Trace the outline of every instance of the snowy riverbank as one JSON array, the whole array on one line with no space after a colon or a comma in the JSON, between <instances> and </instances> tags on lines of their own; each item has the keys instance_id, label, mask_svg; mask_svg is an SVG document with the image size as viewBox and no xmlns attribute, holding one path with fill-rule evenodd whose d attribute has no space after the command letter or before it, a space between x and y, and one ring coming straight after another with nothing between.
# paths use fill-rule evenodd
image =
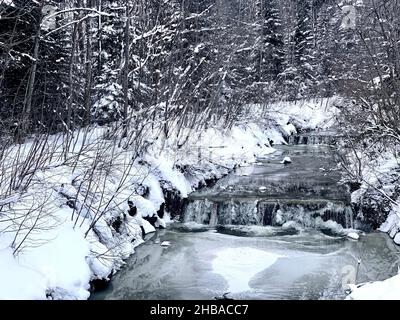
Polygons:
<instances>
[{"instance_id":1,"label":"snowy riverbank","mask_svg":"<svg viewBox=\"0 0 400 320\"><path fill-rule=\"evenodd\" d=\"M400 300L400 261L396 264L399 269L399 274L386 280L359 284L355 285L350 285L351 293L349 294L347 299L362 300ZM389 206L390 213L385 222L380 226L379 231L387 233L393 240L396 245L400 245L400 207L394 203ZM398 198L396 203L400 203L400 198Z\"/></svg>"},{"instance_id":2,"label":"snowy riverbank","mask_svg":"<svg viewBox=\"0 0 400 320\"><path fill-rule=\"evenodd\" d=\"M393 152L387 152L383 153L377 153L374 159L368 159L362 158L362 172L364 180L360 185L359 189L352 193L352 202L359 210L358 214L359 218L364 219L370 225L377 227L377 230L387 233L396 245L400 245L400 205L399 207L400 199L399 195L400 193L398 182L400 178L400 173L398 159L394 156ZM367 283L360 283L350 286L351 292L348 296L348 299L363 300L367 299L400 300L400 274L386 280ZM400 268L399 262L396 267Z\"/></svg>"}]
</instances>

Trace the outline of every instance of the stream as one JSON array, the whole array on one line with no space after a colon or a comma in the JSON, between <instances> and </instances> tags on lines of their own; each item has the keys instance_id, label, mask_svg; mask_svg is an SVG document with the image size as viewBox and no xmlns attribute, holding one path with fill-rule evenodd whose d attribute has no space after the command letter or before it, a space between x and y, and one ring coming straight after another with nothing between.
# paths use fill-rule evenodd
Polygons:
<instances>
[{"instance_id":1,"label":"stream","mask_svg":"<svg viewBox=\"0 0 400 320\"><path fill-rule=\"evenodd\" d=\"M93 294L90 299L213 299L225 295L234 299L342 299L346 297L347 283L360 283L385 279L398 273L398 257L397 248L386 234L375 232L366 234L361 232L359 241L349 239L346 234L357 227L350 204L348 191L338 184L340 176L332 148L326 145L304 144L287 146L276 146L276 152L259 159L255 164L240 168L218 181L213 187L202 189L191 194L182 222L173 222L165 229L152 234L128 261L126 266L116 274L107 289ZM287 164L280 163L284 157L290 157L293 163Z\"/></svg>"}]
</instances>

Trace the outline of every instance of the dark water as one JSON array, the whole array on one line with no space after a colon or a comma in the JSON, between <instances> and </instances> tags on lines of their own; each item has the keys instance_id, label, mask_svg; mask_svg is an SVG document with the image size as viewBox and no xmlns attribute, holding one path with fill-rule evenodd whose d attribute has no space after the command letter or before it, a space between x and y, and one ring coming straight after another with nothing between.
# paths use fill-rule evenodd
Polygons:
<instances>
[{"instance_id":1,"label":"dark water","mask_svg":"<svg viewBox=\"0 0 400 320\"><path fill-rule=\"evenodd\" d=\"M323 145L299 145L295 146L275 146L277 151L258 160L256 164L240 168L228 176L220 180L211 188L202 189L191 194L190 199L226 200L227 198L244 199L254 198L261 199L318 199L348 201L348 194L343 186L338 186L336 182L339 180L341 175L338 166L338 160L332 151L331 147ZM286 166L280 162L286 157L291 157L292 163Z\"/></svg>"},{"instance_id":2,"label":"dark water","mask_svg":"<svg viewBox=\"0 0 400 320\"><path fill-rule=\"evenodd\" d=\"M328 146L297 145L293 146L278 146L277 151L254 164L240 169L217 182L215 186L192 193L184 219L185 223L173 223L165 230L160 230L138 250L127 262L126 267L117 274L107 290L93 295L92 299L212 299L231 291L228 296L237 299L344 299L347 283L357 283L385 279L397 273L398 263L397 249L390 238L385 234L378 233L362 234L359 241L349 240L343 227L353 227L353 219L346 188L338 184L340 176L334 154ZM293 163L287 166L279 162L288 155ZM166 247L161 246L162 241L170 241L171 245ZM323 222L329 219L336 221Z\"/></svg>"}]
</instances>

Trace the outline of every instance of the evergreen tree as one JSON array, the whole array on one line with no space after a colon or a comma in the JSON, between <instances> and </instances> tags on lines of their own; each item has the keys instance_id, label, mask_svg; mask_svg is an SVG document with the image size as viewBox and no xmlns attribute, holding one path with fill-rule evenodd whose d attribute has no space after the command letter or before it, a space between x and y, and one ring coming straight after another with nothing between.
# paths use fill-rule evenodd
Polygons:
<instances>
[{"instance_id":1,"label":"evergreen tree","mask_svg":"<svg viewBox=\"0 0 400 320\"><path fill-rule=\"evenodd\" d=\"M101 124L117 120L122 117L123 109L123 95L120 77L122 71L121 58L123 50L123 38L124 26L122 16L122 3L117 3L113 1L102 1L102 9L113 14L111 17L103 17L98 36L101 42L101 50L97 54L98 67L95 72L95 96L92 113L93 117L97 123Z\"/></svg>"},{"instance_id":2,"label":"evergreen tree","mask_svg":"<svg viewBox=\"0 0 400 320\"><path fill-rule=\"evenodd\" d=\"M334 82L335 75L334 71L335 65L335 58L338 53L336 42L338 35L340 20L337 6L330 0L315 0L313 6L316 18L316 28L315 39L316 45L314 53L317 63L316 75L318 83L317 84L317 89L320 95L327 97L331 96L335 93Z\"/></svg>"},{"instance_id":3,"label":"evergreen tree","mask_svg":"<svg viewBox=\"0 0 400 320\"><path fill-rule=\"evenodd\" d=\"M216 60L216 53L213 47L216 27L214 16L215 12L215 0L191 0L185 1L184 12L184 22L185 29L181 41L183 41L183 48L184 63L182 67L189 77L183 87L182 96L186 100L184 104L190 105L196 110L200 111L209 103L213 90L216 86L218 79L216 79L213 67Z\"/></svg>"},{"instance_id":4,"label":"evergreen tree","mask_svg":"<svg viewBox=\"0 0 400 320\"><path fill-rule=\"evenodd\" d=\"M276 0L259 0L258 7L259 5L259 11L258 15L260 20L257 26L257 30L260 36L256 39L258 48L256 58L256 81L263 82L276 80L277 78L283 70L284 53L283 48L282 22L280 16L279 8L277 6Z\"/></svg>"},{"instance_id":5,"label":"evergreen tree","mask_svg":"<svg viewBox=\"0 0 400 320\"><path fill-rule=\"evenodd\" d=\"M300 94L303 96L307 94L306 92L314 83L315 79L314 58L313 54L314 38L312 23L312 10L310 0L302 0L297 2L296 27L293 40L295 49L294 56L295 66L296 66L299 78L304 81L304 85L300 87Z\"/></svg>"}]
</instances>

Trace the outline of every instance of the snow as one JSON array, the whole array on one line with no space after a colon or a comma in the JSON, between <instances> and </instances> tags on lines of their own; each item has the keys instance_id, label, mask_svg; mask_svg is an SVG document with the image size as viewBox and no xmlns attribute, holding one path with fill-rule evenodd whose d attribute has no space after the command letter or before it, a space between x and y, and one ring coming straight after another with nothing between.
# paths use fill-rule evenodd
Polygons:
<instances>
[{"instance_id":1,"label":"snow","mask_svg":"<svg viewBox=\"0 0 400 320\"><path fill-rule=\"evenodd\" d=\"M394 238L393 241L398 245L400 245L400 233L397 233Z\"/></svg>"},{"instance_id":2,"label":"snow","mask_svg":"<svg viewBox=\"0 0 400 320\"><path fill-rule=\"evenodd\" d=\"M155 224L155 227L158 228L164 228L164 230L167 226L167 221L165 221L165 217L162 219L157 216L157 220Z\"/></svg>"},{"instance_id":3,"label":"snow","mask_svg":"<svg viewBox=\"0 0 400 320\"><path fill-rule=\"evenodd\" d=\"M170 241L163 241L160 245L164 247L167 247L171 245Z\"/></svg>"},{"instance_id":4,"label":"snow","mask_svg":"<svg viewBox=\"0 0 400 320\"><path fill-rule=\"evenodd\" d=\"M287 144L284 138L283 137L282 133L280 132L275 128L268 128L266 131L266 136L267 134L268 138L272 140L274 144Z\"/></svg>"},{"instance_id":5,"label":"snow","mask_svg":"<svg viewBox=\"0 0 400 320\"><path fill-rule=\"evenodd\" d=\"M156 212L156 209L154 203L148 199L146 199L140 196L135 196L131 198L131 199L134 204L137 208L142 217L149 217L153 216ZM142 219L138 220L136 221L142 221L140 220ZM141 223L138 224L141 225Z\"/></svg>"},{"instance_id":6,"label":"snow","mask_svg":"<svg viewBox=\"0 0 400 320\"><path fill-rule=\"evenodd\" d=\"M16 195L13 195L4 199L0 200L0 206L4 206L5 205L17 202L20 198L20 195L18 194L14 194Z\"/></svg>"},{"instance_id":7,"label":"snow","mask_svg":"<svg viewBox=\"0 0 400 320\"><path fill-rule=\"evenodd\" d=\"M347 237L354 240L358 240L359 239L359 235L358 234L354 232L351 232L347 234Z\"/></svg>"},{"instance_id":8,"label":"snow","mask_svg":"<svg viewBox=\"0 0 400 320\"><path fill-rule=\"evenodd\" d=\"M0 284L1 282L0 291L0 300L12 300L16 299L27 300L32 300L45 299L46 281L45 277L40 273L18 263L14 257L10 248L3 249L0 249Z\"/></svg>"},{"instance_id":9,"label":"snow","mask_svg":"<svg viewBox=\"0 0 400 320\"><path fill-rule=\"evenodd\" d=\"M383 281L378 281L369 283L362 285L358 285L350 284L351 294L346 298L349 300L400 300L400 274Z\"/></svg>"},{"instance_id":10,"label":"snow","mask_svg":"<svg viewBox=\"0 0 400 320\"><path fill-rule=\"evenodd\" d=\"M375 77L372 81L375 86L375 87L379 89L381 86L381 82L391 78L389 74L385 74L381 76Z\"/></svg>"},{"instance_id":11,"label":"snow","mask_svg":"<svg viewBox=\"0 0 400 320\"><path fill-rule=\"evenodd\" d=\"M290 157L284 157L284 159L280 162L283 164L287 164L292 163L292 161Z\"/></svg>"},{"instance_id":12,"label":"snow","mask_svg":"<svg viewBox=\"0 0 400 320\"><path fill-rule=\"evenodd\" d=\"M15 5L12 0L2 0L0 3L6 5L10 6L15 7Z\"/></svg>"},{"instance_id":13,"label":"snow","mask_svg":"<svg viewBox=\"0 0 400 320\"><path fill-rule=\"evenodd\" d=\"M236 293L250 290L249 282L253 276L273 265L281 256L261 250L248 247L240 247L238 248L231 248L222 250L216 253L216 256L212 263L213 272L219 274L227 281L228 287L227 292Z\"/></svg>"},{"instance_id":14,"label":"snow","mask_svg":"<svg viewBox=\"0 0 400 320\"><path fill-rule=\"evenodd\" d=\"M335 117L340 111L334 106L340 98L338 97L334 97L330 98L311 100L300 100L294 103L284 101L273 104L269 106L269 117L275 120L277 124L281 126L287 135L295 134L298 128L302 130L322 130L331 129L335 123Z\"/></svg>"},{"instance_id":15,"label":"snow","mask_svg":"<svg viewBox=\"0 0 400 320\"><path fill-rule=\"evenodd\" d=\"M0 248L5 256L1 256L0 273L0 280L2 284L0 288L0 298L31 299L44 299L48 291L56 292L60 290L73 293L74 298L79 299L87 299L89 295L88 289L91 272L87 260L89 253L89 243L84 239L82 230L73 231L72 222L68 220L43 234L33 235L42 241L42 245L38 248L27 246L21 253L14 257L10 247ZM3 244L10 241L1 236L0 243Z\"/></svg>"},{"instance_id":16,"label":"snow","mask_svg":"<svg viewBox=\"0 0 400 320\"><path fill-rule=\"evenodd\" d=\"M113 268L113 261L112 257L108 253L108 248L104 245L96 240L95 236L91 236L92 241L89 240L90 244L90 251L92 254L92 258L88 259L88 264L90 269L92 273L96 278L101 279L109 279L110 274L112 274Z\"/></svg>"},{"instance_id":17,"label":"snow","mask_svg":"<svg viewBox=\"0 0 400 320\"><path fill-rule=\"evenodd\" d=\"M352 201L356 203L360 200L371 185L374 186L379 187L380 192L386 193L388 189L394 188L394 185L389 182L390 176L399 166L398 159L394 156L392 152L381 152L372 160L369 159L362 154L358 152L358 156L361 160L363 164L361 169L364 180L359 190L353 192L352 197ZM349 159L354 163L354 159ZM382 182L385 182L382 187Z\"/></svg>"},{"instance_id":18,"label":"snow","mask_svg":"<svg viewBox=\"0 0 400 320\"><path fill-rule=\"evenodd\" d=\"M398 232L398 229L396 226L394 227L390 230L389 235L393 240Z\"/></svg>"},{"instance_id":19,"label":"snow","mask_svg":"<svg viewBox=\"0 0 400 320\"><path fill-rule=\"evenodd\" d=\"M386 221L380 226L378 230L386 233L390 233L391 230L395 228L400 227L400 220L398 216L393 212L388 216L388 217Z\"/></svg>"},{"instance_id":20,"label":"snow","mask_svg":"<svg viewBox=\"0 0 400 320\"><path fill-rule=\"evenodd\" d=\"M65 223L59 229L55 238L39 248L41 250L28 250L22 254L19 261L22 265L29 266L31 269L36 270L43 274L46 280L46 287L51 288L55 291L61 288L69 292L73 292L76 299L87 299L89 296L88 290L89 288L88 284L91 275L91 271L87 263L86 258L89 254L89 245L81 233L72 229L71 223Z\"/></svg>"},{"instance_id":21,"label":"snow","mask_svg":"<svg viewBox=\"0 0 400 320\"><path fill-rule=\"evenodd\" d=\"M287 135L297 134L297 130L295 126L291 123L290 123L286 125L281 126Z\"/></svg>"},{"instance_id":22,"label":"snow","mask_svg":"<svg viewBox=\"0 0 400 320\"><path fill-rule=\"evenodd\" d=\"M173 169L174 165L173 159L169 159L165 157L154 158L154 157L147 156L145 159L159 172L159 178L170 182L172 186L176 188L180 193L183 197L187 197L192 190L191 186L190 184L182 173L177 171ZM159 198L155 201L158 202L162 203L163 199L161 190L158 186L159 191L158 192ZM158 180L153 176L153 184L158 184Z\"/></svg>"},{"instance_id":23,"label":"snow","mask_svg":"<svg viewBox=\"0 0 400 320\"><path fill-rule=\"evenodd\" d=\"M361 231L351 228L343 228L343 226L336 222L332 220L323 221L321 217L317 217L315 220L315 227L322 229L329 229L332 233L333 234L339 236L345 236L349 238L349 239L358 240L360 236Z\"/></svg>"}]
</instances>

